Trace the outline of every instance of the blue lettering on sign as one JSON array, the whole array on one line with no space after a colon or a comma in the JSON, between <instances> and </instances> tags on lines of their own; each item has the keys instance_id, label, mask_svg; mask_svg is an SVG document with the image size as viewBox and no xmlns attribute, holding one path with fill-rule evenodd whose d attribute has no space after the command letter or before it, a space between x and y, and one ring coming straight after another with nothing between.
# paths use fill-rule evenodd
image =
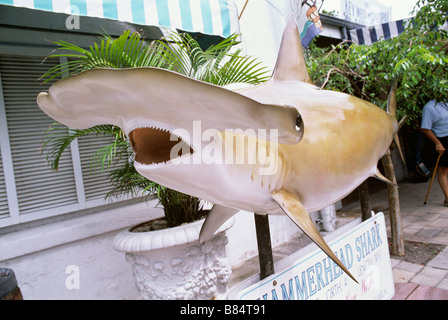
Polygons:
<instances>
[{"instance_id":1,"label":"blue lettering on sign","mask_svg":"<svg viewBox=\"0 0 448 320\"><path fill-rule=\"evenodd\" d=\"M307 300L309 297L306 287L306 281L305 274L306 273L302 272L301 277L301 283L299 277L297 276L294 277L296 287L297 299L300 300Z\"/></svg>"},{"instance_id":2,"label":"blue lettering on sign","mask_svg":"<svg viewBox=\"0 0 448 320\"><path fill-rule=\"evenodd\" d=\"M333 281L334 280L333 273L332 265L332 261L330 257L327 257L327 258L323 260L324 269L326 281L326 284Z\"/></svg>"},{"instance_id":3,"label":"blue lettering on sign","mask_svg":"<svg viewBox=\"0 0 448 320\"><path fill-rule=\"evenodd\" d=\"M333 286L332 282L339 278L343 273L340 267L332 260L328 256L323 259L310 266L286 281L279 286L264 294L259 298L266 300L278 300L280 296L284 300L307 300L327 286ZM370 255L374 250L380 246L383 242L380 236L380 224L376 223L371 229L356 237L354 242L356 253L356 258L358 262ZM351 244L348 243L334 252L346 268L350 270L354 262L354 252Z\"/></svg>"},{"instance_id":4,"label":"blue lettering on sign","mask_svg":"<svg viewBox=\"0 0 448 320\"><path fill-rule=\"evenodd\" d=\"M306 300L311 297L330 284L336 279L343 274L343 273L339 266L328 257L327 257L322 260L309 267L298 275L281 284L277 293L277 288L272 289L270 293L266 293L261 296L262 299L267 300L278 300L280 295L283 300ZM349 269L353 266L353 251L350 244L346 244L344 247L335 252L336 256L340 257L341 262Z\"/></svg>"},{"instance_id":5,"label":"blue lettering on sign","mask_svg":"<svg viewBox=\"0 0 448 320\"><path fill-rule=\"evenodd\" d=\"M294 300L293 286L292 281L293 283L293 279L289 279L289 290L287 290L285 284L283 284L281 285L282 291L282 296L283 300Z\"/></svg>"},{"instance_id":6,"label":"blue lettering on sign","mask_svg":"<svg viewBox=\"0 0 448 320\"><path fill-rule=\"evenodd\" d=\"M357 254L357 260L360 261L374 251L378 247L383 243L380 236L380 227L377 223L375 226L358 237L356 238L355 243Z\"/></svg>"}]
</instances>

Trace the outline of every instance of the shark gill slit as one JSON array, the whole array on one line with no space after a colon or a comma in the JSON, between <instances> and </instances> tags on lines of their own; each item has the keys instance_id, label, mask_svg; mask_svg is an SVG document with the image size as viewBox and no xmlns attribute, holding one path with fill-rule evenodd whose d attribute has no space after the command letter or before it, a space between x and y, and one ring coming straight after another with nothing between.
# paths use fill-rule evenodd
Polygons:
<instances>
[{"instance_id":1,"label":"shark gill slit","mask_svg":"<svg viewBox=\"0 0 448 320\"><path fill-rule=\"evenodd\" d=\"M152 127L140 127L131 131L128 136L131 145L135 155L135 160L140 163L147 165L165 163L176 158L189 154L193 154L194 150L183 140L170 132L163 129ZM173 153L173 150L177 150L178 151Z\"/></svg>"}]
</instances>

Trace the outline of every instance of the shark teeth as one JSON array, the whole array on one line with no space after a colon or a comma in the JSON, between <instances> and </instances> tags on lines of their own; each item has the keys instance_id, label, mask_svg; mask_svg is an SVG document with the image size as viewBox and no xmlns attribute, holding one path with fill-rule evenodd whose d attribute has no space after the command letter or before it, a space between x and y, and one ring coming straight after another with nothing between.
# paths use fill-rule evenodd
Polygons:
<instances>
[{"instance_id":1,"label":"shark teeth","mask_svg":"<svg viewBox=\"0 0 448 320\"><path fill-rule=\"evenodd\" d=\"M166 165L182 157L190 156L194 151L190 144L181 137L170 130L160 126L152 125L145 126L139 126L134 128L127 134L135 155L135 161L141 165L154 166Z\"/></svg>"}]
</instances>

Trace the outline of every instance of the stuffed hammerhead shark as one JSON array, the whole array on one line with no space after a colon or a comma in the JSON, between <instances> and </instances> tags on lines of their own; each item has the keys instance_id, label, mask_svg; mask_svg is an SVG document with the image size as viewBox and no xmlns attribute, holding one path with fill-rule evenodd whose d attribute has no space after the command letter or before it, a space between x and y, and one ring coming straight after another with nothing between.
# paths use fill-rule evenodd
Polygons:
<instances>
[{"instance_id":1,"label":"stuffed hammerhead shark","mask_svg":"<svg viewBox=\"0 0 448 320\"><path fill-rule=\"evenodd\" d=\"M199 236L201 242L207 241L225 221L241 210L263 214L285 214L329 256L339 267L356 280L327 245L309 216L309 212L317 211L338 201L350 193L371 175L389 182L377 169L377 162L387 151L397 130L395 92L391 90L388 103L388 112L361 99L335 91L321 90L313 84L307 72L298 31L293 19L289 17L284 31L277 62L271 79L263 84L235 91L194 80L174 72L156 68L110 69L93 69L57 82L36 97L39 107L52 118L72 128L84 129L101 124L112 124L121 127L127 136L134 151L136 170L142 175L162 185L209 201L215 204L205 221Z\"/></svg>"}]
</instances>

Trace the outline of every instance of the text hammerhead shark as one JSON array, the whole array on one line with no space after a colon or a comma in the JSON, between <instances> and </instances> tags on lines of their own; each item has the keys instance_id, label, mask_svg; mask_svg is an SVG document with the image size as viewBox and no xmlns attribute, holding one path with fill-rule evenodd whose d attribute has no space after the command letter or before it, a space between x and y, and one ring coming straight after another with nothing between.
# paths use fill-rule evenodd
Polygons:
<instances>
[{"instance_id":1,"label":"text hammerhead shark","mask_svg":"<svg viewBox=\"0 0 448 320\"><path fill-rule=\"evenodd\" d=\"M128 137L135 154L135 167L140 174L167 187L207 200L215 204L204 223L200 235L200 242L208 240L223 223L240 210L266 214L285 214L351 277L355 279L332 251L321 236L308 213L319 210L342 199L369 177L374 176L388 182L377 170L377 162L387 151L397 130L395 115L395 92L391 91L387 112L363 100L342 93L319 89L312 83L305 66L299 35L294 20L290 18L286 24L276 66L271 79L265 83L238 91L234 91L194 80L170 71L154 68L116 69L94 69L54 83L48 91L39 94L37 101L41 109L54 119L72 128L83 129L102 124L119 125ZM195 124L199 124L204 133L200 139L192 138ZM241 161L223 161L228 152ZM264 170L269 161L269 170ZM246 142L238 145L237 140Z\"/></svg>"}]
</instances>

